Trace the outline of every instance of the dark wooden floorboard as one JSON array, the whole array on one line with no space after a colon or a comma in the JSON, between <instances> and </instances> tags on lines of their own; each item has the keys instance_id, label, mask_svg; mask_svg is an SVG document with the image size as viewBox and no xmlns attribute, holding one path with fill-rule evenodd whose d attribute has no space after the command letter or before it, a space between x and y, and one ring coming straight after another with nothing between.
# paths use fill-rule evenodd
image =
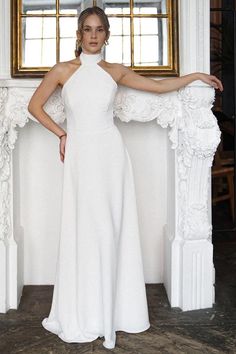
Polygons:
<instances>
[{"instance_id":1,"label":"dark wooden floorboard","mask_svg":"<svg viewBox=\"0 0 236 354\"><path fill-rule=\"evenodd\" d=\"M0 314L0 354L14 354L18 353L29 354L85 354L89 353L102 354L108 353L127 354L173 354L236 353L236 235L231 233L227 239L226 234L218 234L213 236L214 252L214 262L216 270L216 302L213 308L202 310L183 312L178 308L170 308L164 287L160 284L147 284L147 292L151 325L147 331L136 334L129 334L121 331L117 331L117 341L115 349L109 350L103 347L102 343L105 338L100 338L90 343L65 343L55 335L45 330L41 324L42 319L48 315L50 309L53 286L25 286L20 305L18 310L9 310L7 314Z\"/></svg>"}]
</instances>

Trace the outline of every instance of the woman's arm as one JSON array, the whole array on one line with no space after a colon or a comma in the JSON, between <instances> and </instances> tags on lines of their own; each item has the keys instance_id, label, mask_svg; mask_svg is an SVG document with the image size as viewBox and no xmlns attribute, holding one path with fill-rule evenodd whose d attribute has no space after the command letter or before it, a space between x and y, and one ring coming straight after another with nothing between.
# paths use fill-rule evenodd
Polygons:
<instances>
[{"instance_id":1,"label":"woman's arm","mask_svg":"<svg viewBox=\"0 0 236 354\"><path fill-rule=\"evenodd\" d=\"M64 162L66 141L66 134L64 130L47 114L43 108L44 105L52 93L54 92L58 85L62 83L62 79L67 71L64 64L59 63L54 65L50 71L46 74L38 87L31 98L28 107L29 112L44 126L55 134L59 137L64 134L64 136L60 139L60 143L59 152L61 161Z\"/></svg>"},{"instance_id":2,"label":"woman's arm","mask_svg":"<svg viewBox=\"0 0 236 354\"><path fill-rule=\"evenodd\" d=\"M118 64L120 72L120 78L118 82L120 84L132 88L155 93L164 93L177 90L187 85L196 80L200 80L208 84L221 91L223 91L223 86L220 80L215 76L197 72L175 78L169 78L160 80L156 80L142 76L138 74L129 68L121 64Z\"/></svg>"},{"instance_id":3,"label":"woman's arm","mask_svg":"<svg viewBox=\"0 0 236 354\"><path fill-rule=\"evenodd\" d=\"M28 109L31 114L44 126L59 137L66 132L47 114L43 108L44 104L45 104L49 97L55 90L60 83L61 77L63 73L63 64L55 64L52 68L44 77L40 84L32 96L28 105Z\"/></svg>"}]
</instances>

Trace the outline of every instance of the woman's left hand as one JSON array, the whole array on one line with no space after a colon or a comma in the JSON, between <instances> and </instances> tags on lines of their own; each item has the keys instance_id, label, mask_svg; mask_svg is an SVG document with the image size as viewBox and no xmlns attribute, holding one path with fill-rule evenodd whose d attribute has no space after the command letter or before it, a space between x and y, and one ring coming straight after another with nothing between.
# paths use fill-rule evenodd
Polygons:
<instances>
[{"instance_id":1,"label":"woman's left hand","mask_svg":"<svg viewBox=\"0 0 236 354\"><path fill-rule=\"evenodd\" d=\"M200 78L198 79L208 84L216 89L220 89L218 90L223 91L223 87L222 83L217 77L213 75L209 75L204 73L199 73L198 77Z\"/></svg>"}]
</instances>

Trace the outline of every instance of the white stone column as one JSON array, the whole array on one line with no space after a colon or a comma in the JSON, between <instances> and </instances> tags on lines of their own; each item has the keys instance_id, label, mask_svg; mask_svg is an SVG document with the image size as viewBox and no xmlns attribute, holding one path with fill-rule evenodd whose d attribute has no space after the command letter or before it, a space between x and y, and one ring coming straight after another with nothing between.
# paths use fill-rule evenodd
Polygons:
<instances>
[{"instance_id":1,"label":"white stone column","mask_svg":"<svg viewBox=\"0 0 236 354\"><path fill-rule=\"evenodd\" d=\"M209 73L210 69L210 0L179 0L179 41L180 63L180 75L184 75L192 72L199 71Z\"/></svg>"},{"instance_id":2,"label":"white stone column","mask_svg":"<svg viewBox=\"0 0 236 354\"><path fill-rule=\"evenodd\" d=\"M164 282L171 306L178 307L184 310L191 310L212 307L214 300L214 281L213 248L211 240L211 212L209 208L211 204L211 167L214 154L213 150L217 147L217 142L211 153L206 143L210 145L213 140L219 141L220 132L217 128L215 138L211 134L215 119L210 111L213 101L212 93L205 87L200 88L195 87L190 90L181 90L180 97L182 104L182 116L183 124L191 124L190 128L193 139L189 134L189 144L185 144L186 135L180 132L179 147L174 151L169 151L168 158L170 162L168 167L169 175L175 175L175 182L171 190L172 195L168 196L168 215L174 215L175 222L169 219L165 231L165 278ZM179 26L180 72L181 76L195 71L209 73L210 63L210 44L209 40L210 22L210 7L209 0L179 0Z\"/></svg>"},{"instance_id":3,"label":"white stone column","mask_svg":"<svg viewBox=\"0 0 236 354\"><path fill-rule=\"evenodd\" d=\"M12 154L8 144L8 133L9 123L5 116L5 109L8 96L8 92L7 88L0 88L0 174L0 312L5 312L10 308L17 308L21 292L21 288L17 293L17 245L13 236L13 227L12 223L13 219L13 194L12 171ZM0 3L0 79L10 79L10 31L10 1L2 0Z\"/></svg>"},{"instance_id":4,"label":"white stone column","mask_svg":"<svg viewBox=\"0 0 236 354\"><path fill-rule=\"evenodd\" d=\"M198 86L180 90L179 95L181 102L181 129L179 133L179 142L173 158L174 162L175 186L172 190L175 196L168 199L168 208L170 213L175 214L175 223L170 228L169 219L165 232L165 285L171 305L179 307L185 310L190 310L211 307L214 302L214 288L213 247L211 241L212 226L209 217L209 191L211 179L211 168L215 151L220 141L220 132L216 119L211 111L214 96L211 89ZM173 168L169 165L169 171Z\"/></svg>"},{"instance_id":5,"label":"white stone column","mask_svg":"<svg viewBox=\"0 0 236 354\"><path fill-rule=\"evenodd\" d=\"M21 289L17 290L17 246L13 234L13 197L12 164L12 153L9 139L10 127L10 123L6 114L6 106L8 98L8 88L0 88L0 159L1 163L0 176L0 286L0 312L5 312L10 308L17 308L21 292Z\"/></svg>"}]
</instances>

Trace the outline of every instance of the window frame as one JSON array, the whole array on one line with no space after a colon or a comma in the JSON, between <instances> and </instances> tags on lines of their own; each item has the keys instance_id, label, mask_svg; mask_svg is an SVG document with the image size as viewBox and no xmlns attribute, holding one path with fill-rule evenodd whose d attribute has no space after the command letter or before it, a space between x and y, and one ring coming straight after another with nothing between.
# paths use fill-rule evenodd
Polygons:
<instances>
[{"instance_id":1,"label":"window frame","mask_svg":"<svg viewBox=\"0 0 236 354\"><path fill-rule=\"evenodd\" d=\"M156 18L169 18L168 25L168 61L169 65L165 66L160 65L154 66L138 66L132 65L127 67L144 76L179 76L179 55L178 32L178 0L167 0L167 15L158 14L154 15L138 14L123 15L119 14L114 15L110 14L108 15L108 19L112 17L120 18L124 17L145 18L155 17ZM22 15L20 13L22 2L21 0L11 0L11 76L19 78L39 78L44 76L52 67L22 67L21 43L22 39L21 26L21 17L42 17L42 15ZM59 19L65 17L77 17L77 15L60 14L57 10L55 15L43 15L45 17L52 17L56 18L56 62L59 62L59 48L60 44L59 31ZM129 29L131 30L130 35L131 47L133 48L134 39L133 26ZM133 50L131 49L131 64L133 61ZM135 0L130 0L130 6L133 6ZM57 9L59 6L59 1L57 0L56 3ZM94 2L96 5L96 0Z\"/></svg>"}]
</instances>

